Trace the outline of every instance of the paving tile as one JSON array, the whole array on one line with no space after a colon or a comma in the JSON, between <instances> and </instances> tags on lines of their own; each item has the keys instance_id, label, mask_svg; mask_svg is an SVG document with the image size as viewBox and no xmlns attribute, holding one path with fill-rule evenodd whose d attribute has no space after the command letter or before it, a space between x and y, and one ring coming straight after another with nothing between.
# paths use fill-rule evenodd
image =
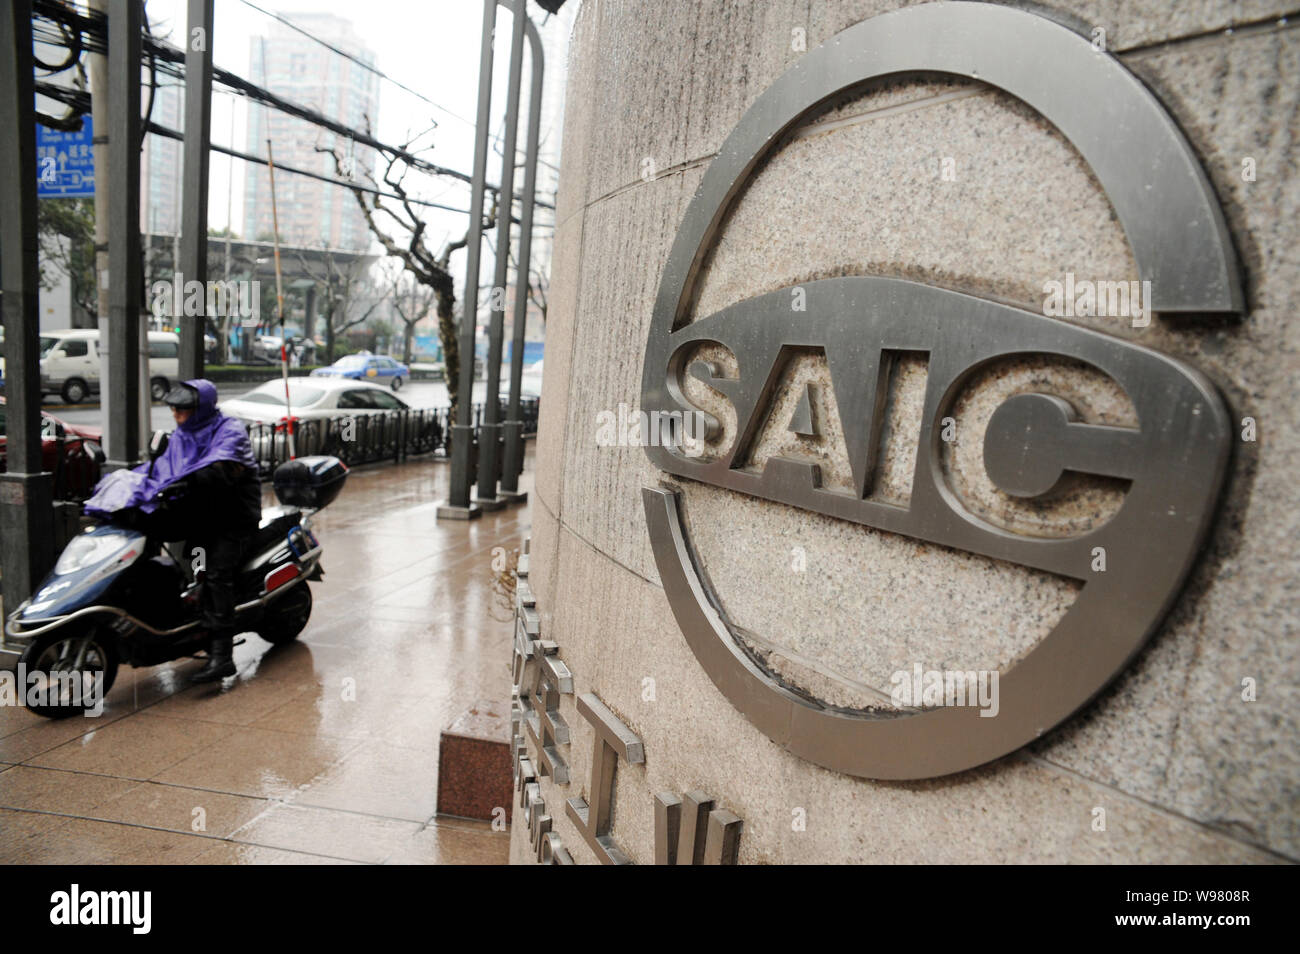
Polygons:
<instances>
[{"instance_id":1,"label":"paving tile","mask_svg":"<svg viewBox=\"0 0 1300 954\"><path fill-rule=\"evenodd\" d=\"M417 832L402 842L398 849L385 863L392 864L430 865L437 864L472 865L503 865L509 863L509 832L493 832L487 823L479 827L435 823Z\"/></svg>"},{"instance_id":2,"label":"paving tile","mask_svg":"<svg viewBox=\"0 0 1300 954\"><path fill-rule=\"evenodd\" d=\"M349 860L274 848L223 841L218 841L195 858L190 864L203 865L350 865L360 863Z\"/></svg>"},{"instance_id":3,"label":"paving tile","mask_svg":"<svg viewBox=\"0 0 1300 954\"><path fill-rule=\"evenodd\" d=\"M212 839L121 824L83 819L72 819L40 839L40 852L30 863L44 864L149 865L190 863L212 844Z\"/></svg>"},{"instance_id":4,"label":"paving tile","mask_svg":"<svg viewBox=\"0 0 1300 954\"><path fill-rule=\"evenodd\" d=\"M296 682L265 677L260 674L248 675L242 672L240 676L223 684L197 685L171 696L150 709L150 715L182 718L233 725L248 725L282 705L303 691L304 687Z\"/></svg>"},{"instance_id":5,"label":"paving tile","mask_svg":"<svg viewBox=\"0 0 1300 954\"><path fill-rule=\"evenodd\" d=\"M98 820L119 822L185 833L200 834L223 838L275 805L271 800L151 782L132 784L128 789L98 803L85 814Z\"/></svg>"},{"instance_id":6,"label":"paving tile","mask_svg":"<svg viewBox=\"0 0 1300 954\"><path fill-rule=\"evenodd\" d=\"M75 716L63 719L53 720L33 714L24 709L0 707L0 711L14 718L8 725L16 727L14 731L0 738L0 758L12 763L22 762L90 732L102 729L128 714L122 711L111 713L107 702L105 712L97 717Z\"/></svg>"},{"instance_id":7,"label":"paving tile","mask_svg":"<svg viewBox=\"0 0 1300 954\"><path fill-rule=\"evenodd\" d=\"M139 713L80 737L30 760L30 764L144 780L150 778L198 751L209 748L232 732L232 727L189 719L165 718L144 713Z\"/></svg>"},{"instance_id":8,"label":"paving tile","mask_svg":"<svg viewBox=\"0 0 1300 954\"><path fill-rule=\"evenodd\" d=\"M231 835L231 840L270 847L312 852L364 862L378 863L390 856L407 838L421 827L418 823L355 813L281 804Z\"/></svg>"},{"instance_id":9,"label":"paving tile","mask_svg":"<svg viewBox=\"0 0 1300 954\"><path fill-rule=\"evenodd\" d=\"M437 763L432 754L421 756L395 746L379 743L360 747L326 772L295 798L295 805L351 810L424 823L436 812L437 781Z\"/></svg>"},{"instance_id":10,"label":"paving tile","mask_svg":"<svg viewBox=\"0 0 1300 954\"><path fill-rule=\"evenodd\" d=\"M105 775L87 774L63 770L19 765L0 774L0 807L54 813L64 815L86 815L96 807L126 792L138 784L133 781Z\"/></svg>"},{"instance_id":11,"label":"paving tile","mask_svg":"<svg viewBox=\"0 0 1300 954\"><path fill-rule=\"evenodd\" d=\"M358 685L356 694L345 697L341 690L305 692L254 723L254 727L304 736L316 736L359 740L392 742L411 747L410 740L405 741L409 724L421 718L413 710L422 701L418 698L384 692L382 686L372 687L363 680Z\"/></svg>"},{"instance_id":12,"label":"paving tile","mask_svg":"<svg viewBox=\"0 0 1300 954\"><path fill-rule=\"evenodd\" d=\"M242 726L213 744L174 764L153 779L158 782L264 798L285 798L313 779L358 745L356 741L283 733Z\"/></svg>"},{"instance_id":13,"label":"paving tile","mask_svg":"<svg viewBox=\"0 0 1300 954\"><path fill-rule=\"evenodd\" d=\"M47 849L49 840L56 837L54 833L68 821L66 817L35 812L0 808L0 864L27 864L38 863Z\"/></svg>"}]
</instances>

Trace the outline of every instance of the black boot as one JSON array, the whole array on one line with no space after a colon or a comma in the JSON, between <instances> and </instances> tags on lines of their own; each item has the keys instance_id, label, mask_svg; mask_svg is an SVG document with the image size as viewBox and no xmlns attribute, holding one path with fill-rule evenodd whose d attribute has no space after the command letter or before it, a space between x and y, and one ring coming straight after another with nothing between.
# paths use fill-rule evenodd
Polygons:
<instances>
[{"instance_id":1,"label":"black boot","mask_svg":"<svg viewBox=\"0 0 1300 954\"><path fill-rule=\"evenodd\" d=\"M220 680L235 675L237 671L232 656L234 638L228 636L214 636L209 643L207 663L201 670L191 676L191 681L195 683L206 683Z\"/></svg>"}]
</instances>

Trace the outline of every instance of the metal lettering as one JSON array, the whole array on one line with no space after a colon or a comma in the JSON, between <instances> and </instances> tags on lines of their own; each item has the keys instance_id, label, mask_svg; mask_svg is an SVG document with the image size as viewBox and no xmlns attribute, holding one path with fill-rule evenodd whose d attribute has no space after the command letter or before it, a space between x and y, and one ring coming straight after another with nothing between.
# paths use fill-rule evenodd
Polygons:
<instances>
[{"instance_id":1,"label":"metal lettering","mask_svg":"<svg viewBox=\"0 0 1300 954\"><path fill-rule=\"evenodd\" d=\"M620 757L631 763L644 763L644 749L641 740L591 692L577 696L577 709L594 729L594 739L589 803L579 796L567 799L566 813L571 822L576 826L600 861L605 864L630 864L630 860L614 842L611 830L615 769Z\"/></svg>"}]
</instances>

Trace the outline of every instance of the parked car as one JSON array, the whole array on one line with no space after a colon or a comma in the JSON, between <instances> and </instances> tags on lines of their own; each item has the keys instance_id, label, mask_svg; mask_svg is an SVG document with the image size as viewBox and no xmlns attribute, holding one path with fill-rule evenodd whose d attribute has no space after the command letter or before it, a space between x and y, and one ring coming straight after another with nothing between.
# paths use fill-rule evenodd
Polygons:
<instances>
[{"instance_id":1,"label":"parked car","mask_svg":"<svg viewBox=\"0 0 1300 954\"><path fill-rule=\"evenodd\" d=\"M101 447L102 431L99 427L74 426L50 414L41 412L42 466L45 470L56 475L56 492L61 499L82 500L90 496L101 475L104 454ZM7 471L7 406L5 398L0 397L0 472Z\"/></svg>"},{"instance_id":2,"label":"parked car","mask_svg":"<svg viewBox=\"0 0 1300 954\"><path fill-rule=\"evenodd\" d=\"M410 368L390 357L360 353L345 356L329 366L312 370L312 377L329 378L342 378L354 380L366 380L378 383L389 383L393 390L398 390L410 375Z\"/></svg>"},{"instance_id":3,"label":"parked car","mask_svg":"<svg viewBox=\"0 0 1300 954\"><path fill-rule=\"evenodd\" d=\"M313 377L288 379L289 409L295 419L295 449L297 454L335 453L346 458L346 449L331 443L340 439L341 428L325 423L330 419L337 421L350 418L357 422L357 440L375 437L363 419L390 414L383 422L386 438L394 438L400 425L394 412L409 409L409 405L387 389L372 383L343 378ZM250 438L255 456L262 460L270 459L271 442L285 440L274 435L284 432L278 425L286 417L285 384L284 380L272 380L238 397L222 402L221 411L250 425Z\"/></svg>"},{"instance_id":4,"label":"parked car","mask_svg":"<svg viewBox=\"0 0 1300 954\"><path fill-rule=\"evenodd\" d=\"M77 404L100 390L100 371L99 331L95 329L70 329L59 331L41 332L40 337L41 394L59 394L66 403ZM179 376L179 335L173 332L148 332L150 388L151 399L160 402Z\"/></svg>"},{"instance_id":5,"label":"parked car","mask_svg":"<svg viewBox=\"0 0 1300 954\"><path fill-rule=\"evenodd\" d=\"M281 360L281 349L284 339L276 335L258 335L250 345L250 358L253 363L264 364L279 364ZM314 363L316 347L313 341L304 337L291 335L288 340L293 354L291 365L296 366Z\"/></svg>"}]
</instances>

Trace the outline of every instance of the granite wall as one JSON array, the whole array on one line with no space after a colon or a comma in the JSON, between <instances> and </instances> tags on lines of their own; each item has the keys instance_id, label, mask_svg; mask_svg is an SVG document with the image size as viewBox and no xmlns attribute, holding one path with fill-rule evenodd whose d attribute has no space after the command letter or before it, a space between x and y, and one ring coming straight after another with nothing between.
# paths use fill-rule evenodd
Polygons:
<instances>
[{"instance_id":1,"label":"granite wall","mask_svg":"<svg viewBox=\"0 0 1300 954\"><path fill-rule=\"evenodd\" d=\"M1295 0L1053 2L1043 9L1104 46L1156 93L1202 160L1244 265L1248 311L1242 319L1156 320L1140 330L1111 318L1066 318L1183 358L1215 381L1235 422L1253 417L1258 439L1235 442L1221 507L1186 587L1146 649L1092 704L1027 748L978 769L924 782L880 782L846 776L797 758L767 738L724 698L691 652L670 611L650 549L640 491L665 479L640 449L600 440L601 413L637 408L652 305L668 250L707 165L748 105L802 55L856 22L903 5L891 0L644 0L583 0L572 41L528 573L542 639L554 642L575 688L558 699L572 741L555 747L572 780L536 779L554 833L579 864L596 858L564 808L572 796L590 800L593 729L574 701L592 692L644 743L644 762L617 764L610 837L633 862L653 861L655 793L704 790L743 821L739 862L1274 862L1300 859L1300 587L1300 519L1295 478L1300 455L1300 339L1294 314L1300 278L1298 143L1300 120L1300 20L1285 20ZM1109 199L1077 151L1049 122L1016 99L965 77L913 76L840 98L804 121L749 182L733 208L703 274L694 316L773 290L832 275L890 275L1042 310L1044 281L1070 273L1118 281L1140 277ZM1047 633L1075 599L1081 583L687 481L678 479L693 541L717 597L774 674L825 701L852 706L889 689L889 673L917 661L950 669L1005 669ZM1114 513L1124 489L1096 479L1033 508L1001 495L981 472L983 421L1006 395L1039 388L1069 395L1085 421L1131 425L1133 408L1107 378L1067 361L1011 360L972 387L945 463L969 507L1014 532L1049 536L1085 529ZM826 367L813 356L791 368L778 397L787 415L804 381L825 383ZM924 379L924 366L900 374L896 426L903 429ZM517 811L512 860L534 859ZM846 466L832 446L819 452L829 481ZM907 455L893 466L899 499L907 500ZM778 432L764 453L789 451Z\"/></svg>"}]
</instances>

